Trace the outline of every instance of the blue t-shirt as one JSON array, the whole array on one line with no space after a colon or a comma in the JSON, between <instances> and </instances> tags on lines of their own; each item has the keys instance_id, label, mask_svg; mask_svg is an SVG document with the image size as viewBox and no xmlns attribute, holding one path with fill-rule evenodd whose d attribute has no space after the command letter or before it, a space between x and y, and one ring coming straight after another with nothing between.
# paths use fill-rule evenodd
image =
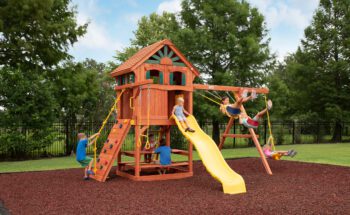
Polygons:
<instances>
[{"instance_id":1,"label":"blue t-shirt","mask_svg":"<svg viewBox=\"0 0 350 215\"><path fill-rule=\"evenodd\" d=\"M88 143L88 139L81 139L83 140L79 140L77 147L76 154L76 159L77 161L81 161L85 159L86 155L86 148Z\"/></svg>"},{"instance_id":2,"label":"blue t-shirt","mask_svg":"<svg viewBox=\"0 0 350 215\"><path fill-rule=\"evenodd\" d=\"M174 114L177 116L185 117L184 114L184 110L183 106L177 105L176 104Z\"/></svg>"},{"instance_id":3,"label":"blue t-shirt","mask_svg":"<svg viewBox=\"0 0 350 215\"><path fill-rule=\"evenodd\" d=\"M168 146L159 146L155 151L155 153L159 153L160 155L160 164L163 165L170 165L171 163L171 148Z\"/></svg>"}]
</instances>

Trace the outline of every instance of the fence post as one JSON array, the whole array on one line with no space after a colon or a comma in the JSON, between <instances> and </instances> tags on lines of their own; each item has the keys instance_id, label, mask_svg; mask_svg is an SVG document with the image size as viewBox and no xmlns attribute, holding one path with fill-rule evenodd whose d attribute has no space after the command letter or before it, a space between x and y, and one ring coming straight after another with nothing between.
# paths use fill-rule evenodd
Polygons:
<instances>
[{"instance_id":1,"label":"fence post","mask_svg":"<svg viewBox=\"0 0 350 215\"><path fill-rule=\"evenodd\" d=\"M293 119L292 123L293 121L292 128L292 144L295 144L295 122Z\"/></svg>"},{"instance_id":2,"label":"fence post","mask_svg":"<svg viewBox=\"0 0 350 215\"><path fill-rule=\"evenodd\" d=\"M233 125L233 134L236 134L236 120L234 120ZM236 148L236 138L233 138L233 148Z\"/></svg>"},{"instance_id":3,"label":"fence post","mask_svg":"<svg viewBox=\"0 0 350 215\"><path fill-rule=\"evenodd\" d=\"M321 139L319 137L320 133L319 132L320 128L319 121L317 121L317 133L316 131L317 139L317 143L319 144L320 143L319 139Z\"/></svg>"},{"instance_id":4,"label":"fence post","mask_svg":"<svg viewBox=\"0 0 350 215\"><path fill-rule=\"evenodd\" d=\"M266 145L267 141L267 122L265 118L264 123L264 145Z\"/></svg>"},{"instance_id":5,"label":"fence post","mask_svg":"<svg viewBox=\"0 0 350 215\"><path fill-rule=\"evenodd\" d=\"M65 121L65 154L68 155L69 155L70 151L69 153L69 121L67 118Z\"/></svg>"}]
</instances>

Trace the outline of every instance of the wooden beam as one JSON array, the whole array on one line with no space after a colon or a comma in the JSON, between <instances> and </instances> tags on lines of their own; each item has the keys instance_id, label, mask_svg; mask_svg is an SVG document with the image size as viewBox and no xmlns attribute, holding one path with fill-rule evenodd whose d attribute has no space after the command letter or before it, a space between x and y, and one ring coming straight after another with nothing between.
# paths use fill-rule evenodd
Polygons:
<instances>
[{"instance_id":1,"label":"wooden beam","mask_svg":"<svg viewBox=\"0 0 350 215\"><path fill-rule=\"evenodd\" d=\"M190 164L187 162L173 162L175 163L171 163L170 165L152 164L147 164L141 165L141 169L156 168L168 168L180 166L187 166Z\"/></svg>"},{"instance_id":2,"label":"wooden beam","mask_svg":"<svg viewBox=\"0 0 350 215\"><path fill-rule=\"evenodd\" d=\"M190 86L174 85L164 85L156 84L152 84L151 86L150 84L150 89L155 89L169 91L179 90L180 91L187 91L192 92L193 90L194 89Z\"/></svg>"},{"instance_id":3,"label":"wooden beam","mask_svg":"<svg viewBox=\"0 0 350 215\"><path fill-rule=\"evenodd\" d=\"M269 89L265 88L256 88L240 87L228 86L212 85L194 84L193 85L194 90L206 90L223 91L230 91L237 92L241 90L241 89L245 89L249 91L255 90L257 94L258 93L263 94L267 94L269 93Z\"/></svg>"},{"instance_id":4,"label":"wooden beam","mask_svg":"<svg viewBox=\"0 0 350 215\"><path fill-rule=\"evenodd\" d=\"M177 154L187 156L189 156L189 152L185 150L176 149L172 149L171 151L173 154Z\"/></svg>"},{"instance_id":5,"label":"wooden beam","mask_svg":"<svg viewBox=\"0 0 350 215\"><path fill-rule=\"evenodd\" d=\"M252 138L252 135L250 134L223 134L222 136L226 137L235 138ZM256 135L257 138L259 138L259 135Z\"/></svg>"},{"instance_id":6,"label":"wooden beam","mask_svg":"<svg viewBox=\"0 0 350 215\"><path fill-rule=\"evenodd\" d=\"M160 180L158 181L165 180L181 179L194 176L192 172L183 172L181 173L172 173L159 175L147 175L141 176L136 178L136 177L130 179L132 179L138 181L155 181Z\"/></svg>"},{"instance_id":7,"label":"wooden beam","mask_svg":"<svg viewBox=\"0 0 350 215\"><path fill-rule=\"evenodd\" d=\"M135 83L127 84L119 86L117 86L113 89L117 90L120 90L128 88L132 88L143 85L152 84L153 84L153 80L149 79L150 80L146 80Z\"/></svg>"}]
</instances>

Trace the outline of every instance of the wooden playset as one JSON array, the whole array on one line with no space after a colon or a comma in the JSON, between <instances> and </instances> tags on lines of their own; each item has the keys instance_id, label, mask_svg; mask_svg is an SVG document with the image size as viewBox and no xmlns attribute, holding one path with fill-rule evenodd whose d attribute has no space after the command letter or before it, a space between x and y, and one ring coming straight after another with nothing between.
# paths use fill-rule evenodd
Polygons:
<instances>
[{"instance_id":1,"label":"wooden playset","mask_svg":"<svg viewBox=\"0 0 350 215\"><path fill-rule=\"evenodd\" d=\"M199 72L169 40L162 40L142 49L113 71L111 75L115 78L117 98L110 112L114 110L118 112L117 120L104 144L99 156L95 158L95 174L94 179L104 183L116 159L117 165L116 175L134 180L146 181L176 179L193 176L192 158L193 148L194 145L208 171L223 184L225 193L240 193L245 192L245 185L243 179L229 167L221 155L220 151L226 138L252 138L259 153L263 164L268 174L272 173L260 146L257 136L253 129L249 129L249 134L228 134L235 119L230 118L218 148L212 139L202 131L191 114L188 118L189 123L196 128L194 133L185 132L180 125L179 129L189 141L187 150L172 149L172 153L187 157L185 162L174 162L170 165L164 166L151 162L147 162L142 159L144 154L152 154L152 151L144 151L144 144L149 144L148 136L152 128L157 128L158 138L165 137L166 145L171 146L170 137L170 128L177 125L178 121L171 114L172 109L176 102L176 98L181 97L185 100L185 109L192 114L193 110L193 91L200 90L230 91L235 95L243 88L239 87L192 84L194 79L199 76ZM121 147L130 129L134 129L134 150L122 152ZM269 89L263 88L244 88L249 91L254 90L258 93L267 94ZM132 157L134 161L122 162L122 156ZM167 168L166 174L160 174L157 170ZM245 112L243 105L240 111Z\"/></svg>"}]
</instances>

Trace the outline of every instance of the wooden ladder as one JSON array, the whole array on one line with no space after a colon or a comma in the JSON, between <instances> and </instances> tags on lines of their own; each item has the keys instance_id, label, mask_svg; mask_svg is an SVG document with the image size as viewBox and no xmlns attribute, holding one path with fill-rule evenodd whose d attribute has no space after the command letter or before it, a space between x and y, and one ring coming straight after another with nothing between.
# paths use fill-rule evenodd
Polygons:
<instances>
[{"instance_id":1,"label":"wooden ladder","mask_svg":"<svg viewBox=\"0 0 350 215\"><path fill-rule=\"evenodd\" d=\"M94 176L90 177L98 181L103 182L105 181L112 167L114 162L117 157L123 143L130 129L131 125L131 120L129 119L119 119L117 123L115 124L114 125L99 155L96 162L97 166L97 170Z\"/></svg>"}]
</instances>

